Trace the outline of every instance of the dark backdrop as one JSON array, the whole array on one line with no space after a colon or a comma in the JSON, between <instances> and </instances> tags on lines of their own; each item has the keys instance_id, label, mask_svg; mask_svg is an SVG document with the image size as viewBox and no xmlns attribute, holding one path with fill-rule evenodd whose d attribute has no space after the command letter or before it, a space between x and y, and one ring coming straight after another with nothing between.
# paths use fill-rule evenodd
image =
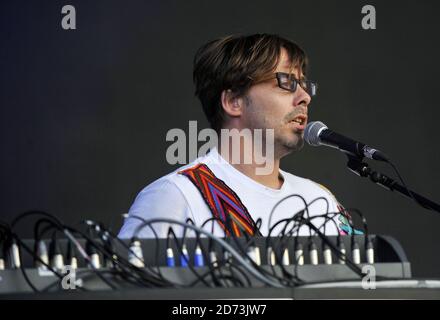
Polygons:
<instances>
[{"instance_id":1,"label":"dark backdrop","mask_svg":"<svg viewBox=\"0 0 440 320\"><path fill-rule=\"evenodd\" d=\"M440 64L438 5L433 1L275 1L260 3L253 1L17 1L2 1L0 13L1 39L0 63L1 157L0 171L1 219L8 221L24 210L41 209L56 214L67 223L75 223L87 217L105 222L117 230L121 223L120 215L127 211L137 192L146 185L175 168L166 163L165 152L170 143L165 141L166 132L173 127L188 130L188 120L199 120L199 129L206 125L199 103L193 95L192 60L197 47L209 40L229 33L276 33L291 38L305 48L311 60L310 78L318 80L321 91L310 107L311 120L321 120L333 129L382 149L396 162L407 182L413 189L435 200L440 200L440 184L437 124ZM284 159L282 168L298 175L309 177L328 186L346 206L358 208L367 216L372 233L392 235L400 241L410 258L416 276L440 276L440 259L437 230L440 225L440 215L420 208L409 200L358 178L347 170L343 154L328 148L305 147L301 153ZM366 4L373 4L377 11L377 30L361 29L361 7ZM67 4L76 6L77 29L68 31L61 29L61 7ZM393 174L386 166L374 164L375 168Z\"/></svg>"}]
</instances>

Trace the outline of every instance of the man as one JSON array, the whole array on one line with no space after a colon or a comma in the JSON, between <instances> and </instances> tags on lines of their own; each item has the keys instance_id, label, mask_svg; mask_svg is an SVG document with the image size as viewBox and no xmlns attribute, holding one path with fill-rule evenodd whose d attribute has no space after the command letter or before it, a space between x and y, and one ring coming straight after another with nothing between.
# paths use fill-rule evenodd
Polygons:
<instances>
[{"instance_id":1,"label":"man","mask_svg":"<svg viewBox=\"0 0 440 320\"><path fill-rule=\"evenodd\" d=\"M132 237L137 228L142 222L134 216L146 219L161 218L175 219L184 222L189 218L198 226L211 219L204 227L220 236L233 234L239 236L245 233L252 235L268 235L271 227L278 221L291 218L298 214L311 219L312 223L327 234L337 234L343 231L341 222L332 215L326 220L317 216L340 211L340 206L332 194L319 184L280 170L280 159L289 154L299 151L304 144L303 135L308 118L308 106L317 89L316 83L305 79L307 60L305 53L297 44L276 35L256 34L248 36L228 36L210 42L201 47L195 55L193 74L196 92L211 126L216 132L249 130L254 137L258 129L271 133L261 139L267 154L272 149L270 171L263 174L257 170L263 166L256 158L255 152L251 153L250 161L243 161L253 140L240 139L231 145L231 137L221 135L218 148L213 148L206 156L200 157L193 162L151 183L139 193L118 236L124 238ZM158 223L153 225L158 237L166 237L170 224ZM150 227L146 227L139 231L139 237L150 237L155 236ZM240 161L233 161L233 149L238 150ZM309 234L310 229L302 226L298 234ZM276 235L280 230L281 226L270 235Z\"/></svg>"}]
</instances>

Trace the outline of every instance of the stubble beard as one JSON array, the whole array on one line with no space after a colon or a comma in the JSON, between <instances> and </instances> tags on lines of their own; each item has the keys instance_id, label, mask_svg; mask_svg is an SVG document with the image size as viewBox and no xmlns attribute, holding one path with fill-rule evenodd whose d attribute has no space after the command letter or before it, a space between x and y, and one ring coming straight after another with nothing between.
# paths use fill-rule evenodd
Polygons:
<instances>
[{"instance_id":1,"label":"stubble beard","mask_svg":"<svg viewBox=\"0 0 440 320\"><path fill-rule=\"evenodd\" d=\"M299 151L303 148L304 144L304 139L302 135L294 132L295 138L291 138L279 135L275 130L275 154L280 158L292 153L295 153Z\"/></svg>"},{"instance_id":2,"label":"stubble beard","mask_svg":"<svg viewBox=\"0 0 440 320\"><path fill-rule=\"evenodd\" d=\"M303 148L304 144L304 139L302 135L298 133L293 133L295 137L290 137L284 136L287 134L282 132L281 128L277 128L270 125L270 121L265 117L259 121L258 125L254 127L263 129L264 130L268 128L274 128L274 156L279 159L291 153L294 153L299 151ZM248 108L252 108L253 101L248 94L244 95L245 106ZM287 119L289 115L285 117Z\"/></svg>"}]
</instances>

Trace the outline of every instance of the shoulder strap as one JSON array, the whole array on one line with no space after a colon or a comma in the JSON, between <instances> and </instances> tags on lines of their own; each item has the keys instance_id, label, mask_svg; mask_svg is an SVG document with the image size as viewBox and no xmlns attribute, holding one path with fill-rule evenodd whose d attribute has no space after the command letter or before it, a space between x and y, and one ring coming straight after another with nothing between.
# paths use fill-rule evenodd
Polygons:
<instances>
[{"instance_id":1,"label":"shoulder strap","mask_svg":"<svg viewBox=\"0 0 440 320\"><path fill-rule=\"evenodd\" d=\"M257 235L261 235L256 225L244 204L241 201L237 194L220 179L216 177L206 164L201 163L177 173L187 176L200 192L205 201L212 213L228 236L231 236L231 230L236 237L246 234L252 236Z\"/></svg>"}]
</instances>

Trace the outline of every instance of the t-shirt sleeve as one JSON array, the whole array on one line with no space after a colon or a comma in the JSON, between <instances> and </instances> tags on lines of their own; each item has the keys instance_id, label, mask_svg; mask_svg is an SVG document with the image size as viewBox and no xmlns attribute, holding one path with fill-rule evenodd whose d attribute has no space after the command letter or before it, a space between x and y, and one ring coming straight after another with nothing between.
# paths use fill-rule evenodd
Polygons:
<instances>
[{"instance_id":1,"label":"t-shirt sleeve","mask_svg":"<svg viewBox=\"0 0 440 320\"><path fill-rule=\"evenodd\" d=\"M344 234L342 227L341 220L343 216L343 207L334 195L328 188L323 185L318 183L319 187L323 189L327 195L326 197L329 203L328 212L330 214L334 217L325 223L326 234L331 235Z\"/></svg>"},{"instance_id":2,"label":"t-shirt sleeve","mask_svg":"<svg viewBox=\"0 0 440 320\"><path fill-rule=\"evenodd\" d=\"M167 179L159 179L154 182L143 189L137 196L129 211L128 217L126 218L122 227L118 235L119 238L129 238L133 237L143 223L138 217L148 220L153 219L172 219L184 222L189 218L194 219L189 205L182 191L171 181ZM163 238L167 237L168 231L171 225L177 237L183 235L183 228L175 224L161 223L151 224L159 238ZM139 238L152 238L156 236L150 227L145 226L135 235Z\"/></svg>"},{"instance_id":3,"label":"t-shirt sleeve","mask_svg":"<svg viewBox=\"0 0 440 320\"><path fill-rule=\"evenodd\" d=\"M354 233L357 234L363 234L363 232L353 228L353 222L352 218L350 214L344 207L336 198L331 191L324 186L319 184L329 195L330 204L329 205L329 213L337 213L333 219L333 225L337 225L337 234L346 235L350 235Z\"/></svg>"}]
</instances>

